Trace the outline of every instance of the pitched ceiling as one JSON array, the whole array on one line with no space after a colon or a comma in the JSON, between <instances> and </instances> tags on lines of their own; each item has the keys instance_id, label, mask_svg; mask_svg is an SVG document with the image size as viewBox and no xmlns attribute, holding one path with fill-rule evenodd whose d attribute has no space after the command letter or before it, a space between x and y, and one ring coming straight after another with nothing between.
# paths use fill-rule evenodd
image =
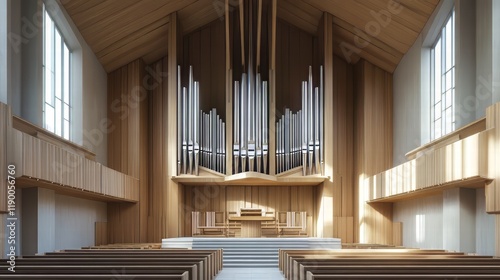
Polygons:
<instances>
[{"instance_id":1,"label":"pitched ceiling","mask_svg":"<svg viewBox=\"0 0 500 280\"><path fill-rule=\"evenodd\" d=\"M389 72L393 72L401 59L414 42L440 0L302 0L278 0L278 17L308 32L315 35L324 10L334 15L334 52L353 64L362 57ZM188 33L218 18L223 8L225 0L64 0L60 1L101 63L108 73L129 62L142 57L148 64L166 55L166 37L167 15L177 10L184 33ZM230 0L231 4L236 0Z\"/></svg>"}]
</instances>

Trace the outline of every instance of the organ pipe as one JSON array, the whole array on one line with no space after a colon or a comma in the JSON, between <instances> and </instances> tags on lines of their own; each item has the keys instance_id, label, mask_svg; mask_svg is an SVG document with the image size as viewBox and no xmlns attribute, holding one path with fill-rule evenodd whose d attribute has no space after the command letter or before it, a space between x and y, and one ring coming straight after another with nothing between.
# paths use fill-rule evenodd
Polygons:
<instances>
[{"instance_id":1,"label":"organ pipe","mask_svg":"<svg viewBox=\"0 0 500 280\"><path fill-rule=\"evenodd\" d=\"M192 68L190 65L189 72L188 86L181 88L180 73L181 69L179 65L178 70L178 102L177 106L178 110L178 174L187 174L198 175L200 165L220 173L225 173L225 124L217 113L215 107L207 113L200 110L200 103L199 99L200 89L199 82L194 81Z\"/></svg>"}]
</instances>

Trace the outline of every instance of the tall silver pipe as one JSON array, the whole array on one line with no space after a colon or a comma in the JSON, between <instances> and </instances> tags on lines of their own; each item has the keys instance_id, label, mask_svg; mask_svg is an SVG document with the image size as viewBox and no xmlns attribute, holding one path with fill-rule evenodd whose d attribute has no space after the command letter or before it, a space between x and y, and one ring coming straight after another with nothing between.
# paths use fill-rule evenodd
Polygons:
<instances>
[{"instance_id":1,"label":"tall silver pipe","mask_svg":"<svg viewBox=\"0 0 500 280\"><path fill-rule=\"evenodd\" d=\"M247 149L248 125L248 112L247 101L248 103L247 94L247 81L246 74L244 73L242 74L241 91L241 116L242 120L241 124L241 146L240 150L241 158L241 162L242 172L246 172Z\"/></svg>"},{"instance_id":2,"label":"tall silver pipe","mask_svg":"<svg viewBox=\"0 0 500 280\"><path fill-rule=\"evenodd\" d=\"M314 163L315 169L315 173L319 173L320 169L319 153L320 146L319 148L319 89L317 86L315 89L314 105L315 109L314 111L315 113L314 123L315 127L314 132L314 157L315 165Z\"/></svg>"},{"instance_id":3,"label":"tall silver pipe","mask_svg":"<svg viewBox=\"0 0 500 280\"><path fill-rule=\"evenodd\" d=\"M320 163L321 175L323 175L323 177L325 173L324 158L324 134L323 136L324 130L324 98L324 87L323 66L320 66L320 91L319 96L320 94L319 111L320 121L319 128L320 154Z\"/></svg>"},{"instance_id":4,"label":"tall silver pipe","mask_svg":"<svg viewBox=\"0 0 500 280\"><path fill-rule=\"evenodd\" d=\"M310 65L309 69L309 73L308 94L308 148L308 152L309 174L313 174L312 169L313 171L313 156L314 150L313 129L313 93L312 72L312 68Z\"/></svg>"},{"instance_id":5,"label":"tall silver pipe","mask_svg":"<svg viewBox=\"0 0 500 280\"><path fill-rule=\"evenodd\" d=\"M289 132L290 126L290 110L287 108L285 108L283 128L284 152L284 158L283 171L289 169L289 165L290 157L289 158L290 150L290 130Z\"/></svg>"},{"instance_id":6,"label":"tall silver pipe","mask_svg":"<svg viewBox=\"0 0 500 280\"><path fill-rule=\"evenodd\" d=\"M262 149L262 137L261 139L262 131L262 92L261 77L259 73L256 76L256 85L255 83L256 96L255 100L256 104L255 109L256 113L255 122L255 127L256 147L256 171L261 172Z\"/></svg>"},{"instance_id":7,"label":"tall silver pipe","mask_svg":"<svg viewBox=\"0 0 500 280\"><path fill-rule=\"evenodd\" d=\"M221 173L226 173L226 139L225 134L226 136L226 129L225 124L226 123L222 122L222 168Z\"/></svg>"},{"instance_id":8,"label":"tall silver pipe","mask_svg":"<svg viewBox=\"0 0 500 280\"><path fill-rule=\"evenodd\" d=\"M235 81L234 92L235 92L234 103L234 130L233 155L234 173L238 173L239 171L240 144L240 90L240 86L238 81Z\"/></svg>"},{"instance_id":9,"label":"tall silver pipe","mask_svg":"<svg viewBox=\"0 0 500 280\"><path fill-rule=\"evenodd\" d=\"M195 82L194 85L194 111L193 109L194 135L194 175L198 175L199 173L199 152L200 148L199 143L199 82Z\"/></svg>"},{"instance_id":10,"label":"tall silver pipe","mask_svg":"<svg viewBox=\"0 0 500 280\"><path fill-rule=\"evenodd\" d=\"M267 174L268 158L268 121L269 123L268 116L268 92L267 81L262 82L263 92L263 107L262 105L263 111L263 143L262 147L263 153L263 170L265 174Z\"/></svg>"},{"instance_id":11,"label":"tall silver pipe","mask_svg":"<svg viewBox=\"0 0 500 280\"><path fill-rule=\"evenodd\" d=\"M187 141L187 111L187 89L183 87L182 92L182 108L183 106L182 115L182 126L183 128L182 143L183 157L182 155L183 174L186 174L187 170L188 146Z\"/></svg>"},{"instance_id":12,"label":"tall silver pipe","mask_svg":"<svg viewBox=\"0 0 500 280\"><path fill-rule=\"evenodd\" d=\"M214 107L211 111L212 115L212 127L213 131L212 136L212 168L213 170L217 170L217 152L216 148L218 145L218 120L219 116L217 115L216 110Z\"/></svg>"},{"instance_id":13,"label":"tall silver pipe","mask_svg":"<svg viewBox=\"0 0 500 280\"><path fill-rule=\"evenodd\" d=\"M307 113L307 82L303 81L302 84L302 157L303 175L304 177L307 173L307 169L306 171L307 165L307 117L306 119Z\"/></svg>"},{"instance_id":14,"label":"tall silver pipe","mask_svg":"<svg viewBox=\"0 0 500 280\"><path fill-rule=\"evenodd\" d=\"M181 67L182 66L178 65L177 80L177 126L178 130L177 137L177 144L178 148L177 155L177 175L180 175L182 172L182 138L182 132L183 128L182 121L182 97L181 76Z\"/></svg>"},{"instance_id":15,"label":"tall silver pipe","mask_svg":"<svg viewBox=\"0 0 500 280\"><path fill-rule=\"evenodd\" d=\"M215 170L219 172L220 172L221 166L221 153L222 155L221 147L221 143L222 139L221 135L222 131L222 121L218 115L217 116L217 136L216 149L217 153L216 158L216 166Z\"/></svg>"},{"instance_id":16,"label":"tall silver pipe","mask_svg":"<svg viewBox=\"0 0 500 280\"><path fill-rule=\"evenodd\" d=\"M194 155L194 144L193 137L194 133L193 120L193 110L194 100L193 87L194 89L193 80L193 75L192 66L190 66L189 73L188 97L188 165L188 174L192 174L193 169Z\"/></svg>"},{"instance_id":17,"label":"tall silver pipe","mask_svg":"<svg viewBox=\"0 0 500 280\"><path fill-rule=\"evenodd\" d=\"M276 124L276 156L277 154L276 161L276 173L281 173L281 120L280 118Z\"/></svg>"}]
</instances>

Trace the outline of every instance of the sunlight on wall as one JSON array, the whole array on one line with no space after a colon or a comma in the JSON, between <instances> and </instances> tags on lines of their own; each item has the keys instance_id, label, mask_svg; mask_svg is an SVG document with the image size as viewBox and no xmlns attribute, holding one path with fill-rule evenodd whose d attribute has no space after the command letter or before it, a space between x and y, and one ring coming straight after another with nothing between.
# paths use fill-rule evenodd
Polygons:
<instances>
[{"instance_id":1,"label":"sunlight on wall","mask_svg":"<svg viewBox=\"0 0 500 280\"><path fill-rule=\"evenodd\" d=\"M415 221L416 223L416 242L419 243L423 243L425 240L425 215L423 214L417 214L416 217Z\"/></svg>"},{"instance_id":2,"label":"sunlight on wall","mask_svg":"<svg viewBox=\"0 0 500 280\"><path fill-rule=\"evenodd\" d=\"M367 227L365 217L365 207L366 201L368 198L368 193L367 193L369 189L364 186L366 186L365 179L365 174L360 174L358 178L358 191L359 201L358 205L359 221L358 220L359 226L359 242L361 243L366 242L367 238L366 235L366 231Z\"/></svg>"}]
</instances>

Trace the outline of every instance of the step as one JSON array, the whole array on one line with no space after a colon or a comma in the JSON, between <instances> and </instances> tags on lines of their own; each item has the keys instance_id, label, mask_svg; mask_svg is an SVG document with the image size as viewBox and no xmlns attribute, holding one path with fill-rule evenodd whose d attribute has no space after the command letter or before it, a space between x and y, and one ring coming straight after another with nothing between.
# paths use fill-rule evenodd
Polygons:
<instances>
[{"instance_id":1,"label":"step","mask_svg":"<svg viewBox=\"0 0 500 280\"><path fill-rule=\"evenodd\" d=\"M313 249L318 248L341 249L341 244L339 239L303 238L304 237L290 238L222 238L209 237L205 238L172 238L162 240L162 248L182 247L196 249L223 249L223 267L278 267L278 253L279 249Z\"/></svg>"}]
</instances>

